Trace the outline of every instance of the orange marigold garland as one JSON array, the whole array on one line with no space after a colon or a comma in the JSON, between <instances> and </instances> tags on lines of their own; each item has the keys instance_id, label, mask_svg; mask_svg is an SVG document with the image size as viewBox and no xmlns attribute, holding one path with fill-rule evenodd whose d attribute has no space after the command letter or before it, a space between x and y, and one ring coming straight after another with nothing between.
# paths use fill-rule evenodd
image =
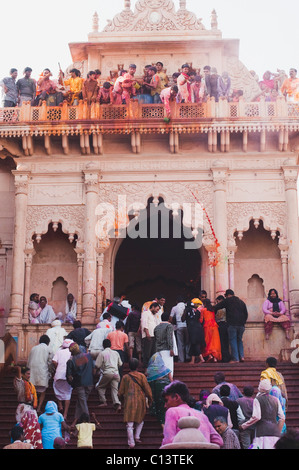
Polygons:
<instances>
[{"instance_id":1,"label":"orange marigold garland","mask_svg":"<svg viewBox=\"0 0 299 470\"><path fill-rule=\"evenodd\" d=\"M200 203L198 199L191 189L190 190L190 191L193 196L197 202L197 203L201 205L203 212L205 215L208 221L213 237L215 241L215 256L211 259L209 259L209 264L211 267L215 267L218 265L220 258L220 251L219 253L220 244L217 238L211 221L207 211Z\"/></svg>"}]
</instances>

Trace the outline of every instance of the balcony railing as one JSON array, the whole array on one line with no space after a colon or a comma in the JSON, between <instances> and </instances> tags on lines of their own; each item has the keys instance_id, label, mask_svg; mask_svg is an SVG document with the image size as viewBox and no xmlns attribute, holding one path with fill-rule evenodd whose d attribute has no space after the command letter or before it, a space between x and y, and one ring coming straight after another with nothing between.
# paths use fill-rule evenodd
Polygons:
<instances>
[{"instance_id":1,"label":"balcony railing","mask_svg":"<svg viewBox=\"0 0 299 470\"><path fill-rule=\"evenodd\" d=\"M33 107L28 103L23 103L21 107L9 108L0 108L0 124L6 124L50 122L98 121L102 123L109 121L123 122L128 121L139 121L162 120L167 117L165 106L161 104L140 104L136 101L131 101L130 105L102 105L95 103L89 105L81 100L77 106L70 106L65 102L59 107L49 107L44 101L41 107ZM181 121L195 121L216 119L223 120L271 120L276 119L299 120L299 103L287 103L284 98L280 97L274 102L267 102L263 101L246 103L242 99L238 102L230 102L221 99L217 104L213 98L204 103L197 104L189 103L171 103L171 119Z\"/></svg>"}]
</instances>

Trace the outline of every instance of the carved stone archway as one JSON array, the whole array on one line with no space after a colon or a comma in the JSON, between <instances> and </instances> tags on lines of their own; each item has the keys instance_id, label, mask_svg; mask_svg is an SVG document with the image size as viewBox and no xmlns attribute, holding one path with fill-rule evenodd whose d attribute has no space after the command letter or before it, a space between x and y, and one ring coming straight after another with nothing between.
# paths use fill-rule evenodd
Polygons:
<instances>
[{"instance_id":1,"label":"carved stone archway","mask_svg":"<svg viewBox=\"0 0 299 470\"><path fill-rule=\"evenodd\" d=\"M185 209L191 209L188 214L183 220L187 227L191 229L195 236L199 230L204 232L205 236L203 241L203 245L208 250L204 243L208 238L211 244L215 243L208 221L204 215L201 220L194 208L197 202L193 195L195 193L202 202L200 209L205 208L211 215L213 203L210 190L211 185L207 183L195 184L196 183L177 185L170 182L169 184L164 183L154 184L154 191L153 184L148 183L131 185L121 184L100 184L100 199L102 204L110 204L116 207L119 200L119 196L125 197L127 214L139 218L140 212L146 208L150 199L157 206L162 199L166 208L175 216ZM104 284L106 293L109 298L114 295L114 270L115 260L119 249L124 238L116 239L104 237L98 240L98 249L99 253L104 253L104 259L101 260L101 267L102 277L97 281ZM206 270L205 287L208 291L210 279L208 270ZM208 263L208 257L204 256L205 262Z\"/></svg>"}]
</instances>

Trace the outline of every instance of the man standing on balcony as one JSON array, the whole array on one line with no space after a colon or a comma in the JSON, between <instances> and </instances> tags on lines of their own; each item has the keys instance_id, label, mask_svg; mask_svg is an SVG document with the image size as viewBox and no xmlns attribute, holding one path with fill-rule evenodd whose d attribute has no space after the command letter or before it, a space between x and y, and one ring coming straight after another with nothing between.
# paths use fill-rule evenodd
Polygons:
<instances>
[{"instance_id":1,"label":"man standing on balcony","mask_svg":"<svg viewBox=\"0 0 299 470\"><path fill-rule=\"evenodd\" d=\"M191 82L189 74L190 70L190 68L188 64L184 64L182 67L182 71L177 80L177 82L179 93L181 100L182 103L190 103L191 101Z\"/></svg>"},{"instance_id":2,"label":"man standing on balcony","mask_svg":"<svg viewBox=\"0 0 299 470\"><path fill-rule=\"evenodd\" d=\"M60 71L59 78L59 84L65 87L69 87L68 96L68 101L70 105L75 106L79 104L80 94L81 96L83 82L81 76L79 75L81 75L79 70L74 68L70 71L71 75L68 79L64 80L64 75L62 71Z\"/></svg>"},{"instance_id":3,"label":"man standing on balcony","mask_svg":"<svg viewBox=\"0 0 299 470\"><path fill-rule=\"evenodd\" d=\"M160 79L160 82L157 91L160 95L165 88L169 86L169 80L167 75L163 70L163 66L164 66L162 62L158 62L156 63L157 73Z\"/></svg>"},{"instance_id":4,"label":"man standing on balcony","mask_svg":"<svg viewBox=\"0 0 299 470\"><path fill-rule=\"evenodd\" d=\"M16 80L18 73L17 69L13 68L10 71L10 77L5 77L0 83L0 85L3 89L3 107L6 108L10 107L14 107L17 105L18 99L18 91L17 87Z\"/></svg>"},{"instance_id":5,"label":"man standing on balcony","mask_svg":"<svg viewBox=\"0 0 299 470\"><path fill-rule=\"evenodd\" d=\"M16 85L17 87L19 98L18 97L18 102L19 106L21 106L23 102L30 101L32 105L36 95L36 82L35 80L31 78L32 69L30 67L26 67L24 70L24 76L23 78L18 80Z\"/></svg>"},{"instance_id":6,"label":"man standing on balcony","mask_svg":"<svg viewBox=\"0 0 299 470\"><path fill-rule=\"evenodd\" d=\"M153 102L154 103L156 104L161 102L159 93L158 91L160 83L160 78L158 74L157 73L157 68L155 67L149 67L148 71L148 75L150 79L150 83L145 83L143 84L151 89L151 94Z\"/></svg>"},{"instance_id":7,"label":"man standing on balcony","mask_svg":"<svg viewBox=\"0 0 299 470\"><path fill-rule=\"evenodd\" d=\"M46 101L51 95L53 99L57 91L57 86L55 82L51 79L52 75L51 71L47 68L42 72L42 73L37 83L36 99L35 100L34 104L37 106L41 106L42 102L42 101Z\"/></svg>"},{"instance_id":8,"label":"man standing on balcony","mask_svg":"<svg viewBox=\"0 0 299 470\"><path fill-rule=\"evenodd\" d=\"M288 102L299 102L299 78L297 78L297 71L295 68L291 68L289 74L289 78L286 79L283 83L281 90L282 95L285 96Z\"/></svg>"},{"instance_id":9,"label":"man standing on balcony","mask_svg":"<svg viewBox=\"0 0 299 470\"><path fill-rule=\"evenodd\" d=\"M88 76L83 85L82 92L84 101L85 100L86 100L88 105L92 104L90 103L95 103L97 99L99 91L99 88L97 80L95 71L89 71Z\"/></svg>"},{"instance_id":10,"label":"man standing on balcony","mask_svg":"<svg viewBox=\"0 0 299 470\"><path fill-rule=\"evenodd\" d=\"M160 95L160 97L162 102L165 106L167 115L167 117L171 118L171 112L170 103L171 101L175 101L176 98L178 93L178 89L177 85L173 85L173 86L166 88L163 89Z\"/></svg>"}]
</instances>

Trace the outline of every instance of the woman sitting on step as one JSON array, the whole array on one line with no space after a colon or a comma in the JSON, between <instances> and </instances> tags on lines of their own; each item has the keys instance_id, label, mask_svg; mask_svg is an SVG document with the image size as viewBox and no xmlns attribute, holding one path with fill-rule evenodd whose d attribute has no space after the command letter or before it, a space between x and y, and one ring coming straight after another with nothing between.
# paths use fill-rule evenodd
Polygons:
<instances>
[{"instance_id":1,"label":"woman sitting on step","mask_svg":"<svg viewBox=\"0 0 299 470\"><path fill-rule=\"evenodd\" d=\"M272 332L274 324L280 325L285 331L286 339L290 339L289 333L290 327L290 319L287 313L285 305L283 301L279 298L278 293L276 289L270 289L268 295L267 300L263 304L263 310L265 322L265 328L266 340L268 340Z\"/></svg>"}]
</instances>

